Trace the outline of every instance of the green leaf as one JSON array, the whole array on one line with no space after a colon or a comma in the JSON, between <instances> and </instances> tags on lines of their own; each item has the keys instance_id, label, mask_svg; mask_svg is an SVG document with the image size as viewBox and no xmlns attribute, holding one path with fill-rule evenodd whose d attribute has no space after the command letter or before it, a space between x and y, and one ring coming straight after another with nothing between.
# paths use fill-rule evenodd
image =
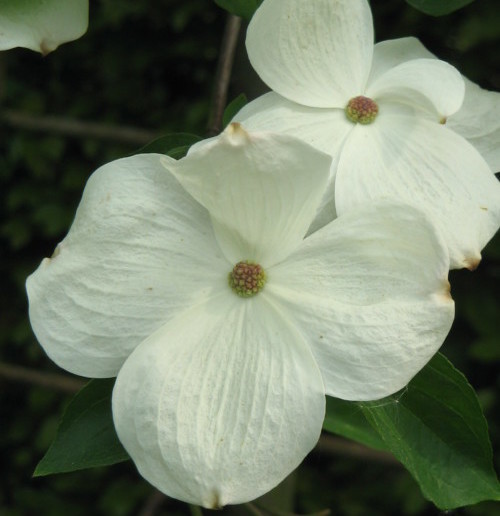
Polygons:
<instances>
[{"instance_id":1,"label":"green leaf","mask_svg":"<svg viewBox=\"0 0 500 516\"><path fill-rule=\"evenodd\" d=\"M215 3L222 8L235 15L240 16L248 21L249 21L258 7L259 7L263 0L215 0Z\"/></svg>"},{"instance_id":2,"label":"green leaf","mask_svg":"<svg viewBox=\"0 0 500 516\"><path fill-rule=\"evenodd\" d=\"M373 448L387 451L387 447L377 432L368 422L363 412L362 408L358 403L341 400L327 396L326 401L326 412L323 429L328 431L356 441Z\"/></svg>"},{"instance_id":3,"label":"green leaf","mask_svg":"<svg viewBox=\"0 0 500 516\"><path fill-rule=\"evenodd\" d=\"M111 395L115 379L106 379L91 381L75 395L65 410L54 441L45 455L35 469L34 476L40 476L114 464L128 460L128 455L119 441L114 428L111 410Z\"/></svg>"},{"instance_id":4,"label":"green leaf","mask_svg":"<svg viewBox=\"0 0 500 516\"><path fill-rule=\"evenodd\" d=\"M188 133L171 133L158 138L147 144L138 150L135 154L146 153L156 153L168 155L177 159L179 159L185 156L191 145L201 140L202 138L196 135Z\"/></svg>"},{"instance_id":5,"label":"green leaf","mask_svg":"<svg viewBox=\"0 0 500 516\"><path fill-rule=\"evenodd\" d=\"M366 418L383 439L387 448L403 463L419 484L424 495L442 509L451 509L488 500L500 500L500 486L492 464L492 453L486 422L476 395L464 376L443 356L438 354L410 383L405 391L382 400L359 404Z\"/></svg>"},{"instance_id":6,"label":"green leaf","mask_svg":"<svg viewBox=\"0 0 500 516\"><path fill-rule=\"evenodd\" d=\"M230 123L232 119L239 111L241 109L247 104L248 100L245 94L241 93L227 105L224 111L223 116L223 126L224 128Z\"/></svg>"},{"instance_id":7,"label":"green leaf","mask_svg":"<svg viewBox=\"0 0 500 516\"><path fill-rule=\"evenodd\" d=\"M475 0L406 0L408 4L425 13L434 16L440 16L448 14L461 8L473 2Z\"/></svg>"}]
</instances>

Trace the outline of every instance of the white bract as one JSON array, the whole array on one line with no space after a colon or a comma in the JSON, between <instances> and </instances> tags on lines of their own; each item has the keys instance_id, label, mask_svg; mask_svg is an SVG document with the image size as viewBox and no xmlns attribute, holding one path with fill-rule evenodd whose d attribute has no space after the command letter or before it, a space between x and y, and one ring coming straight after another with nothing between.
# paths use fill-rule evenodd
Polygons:
<instances>
[{"instance_id":1,"label":"white bract","mask_svg":"<svg viewBox=\"0 0 500 516\"><path fill-rule=\"evenodd\" d=\"M251 63L263 80L274 90L245 106L235 118L250 129L278 131L297 136L334 157L329 200L314 227L378 198L392 199L416 205L432 216L442 232L449 248L452 267L475 269L481 258L481 251L497 230L500 222L500 186L483 157L463 136L478 146L493 167L499 164L497 100L488 110L492 97L468 83L466 104L461 112L465 89L464 80L456 69L426 52L409 40L374 45L372 16L366 0L265 0L251 21L247 36L247 48ZM351 100L356 98L350 118L346 115ZM474 110L483 115L486 122L474 115Z\"/></svg>"},{"instance_id":2,"label":"white bract","mask_svg":"<svg viewBox=\"0 0 500 516\"><path fill-rule=\"evenodd\" d=\"M329 181L331 157L288 135L249 134L238 124L232 124L225 132L194 153L178 161L149 153L108 163L90 177L69 234L27 280L31 326L48 355L64 369L89 377L118 376L113 395L113 414L118 436L145 478L163 492L178 499L212 508L252 500L278 484L294 469L317 442L324 418L325 393L351 400L375 400L403 388L439 348L451 326L454 310L447 279L449 257L446 246L428 219L418 210L400 205L374 205L342 217L304 239ZM256 271L259 264L267 278L247 297L236 295L250 293L239 282L241 270ZM237 282L233 290L228 278Z\"/></svg>"},{"instance_id":3,"label":"white bract","mask_svg":"<svg viewBox=\"0 0 500 516\"><path fill-rule=\"evenodd\" d=\"M79 38L86 32L88 25L88 13L89 9L88 0L0 0L0 50L5 50L17 47L23 47L40 52L45 55L56 49L59 45Z\"/></svg>"},{"instance_id":4,"label":"white bract","mask_svg":"<svg viewBox=\"0 0 500 516\"><path fill-rule=\"evenodd\" d=\"M465 138L476 148L487 162L493 172L500 172L500 93L486 90L481 88L465 77L462 77L465 83L465 92L464 101L459 110L447 118L446 125ZM423 58L436 58L436 56L426 49L418 39L411 37L385 41L375 44L374 55L383 55L388 66L393 66L412 59Z\"/></svg>"}]
</instances>

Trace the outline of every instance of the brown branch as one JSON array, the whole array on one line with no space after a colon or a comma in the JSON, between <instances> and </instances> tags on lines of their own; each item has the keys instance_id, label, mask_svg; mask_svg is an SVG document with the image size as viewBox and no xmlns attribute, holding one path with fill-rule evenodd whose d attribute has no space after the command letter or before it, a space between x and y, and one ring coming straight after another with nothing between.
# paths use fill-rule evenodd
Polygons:
<instances>
[{"instance_id":1,"label":"brown branch","mask_svg":"<svg viewBox=\"0 0 500 516\"><path fill-rule=\"evenodd\" d=\"M208 123L207 136L213 136L219 133L222 129L223 114L227 101L227 95L238 37L241 24L241 18L231 14L227 14L226 23L222 40L215 78L215 84L211 104L210 114Z\"/></svg>"},{"instance_id":2,"label":"brown branch","mask_svg":"<svg viewBox=\"0 0 500 516\"><path fill-rule=\"evenodd\" d=\"M0 104L2 103L6 93L6 74L7 76L6 67L6 61L3 53L1 51L0 53Z\"/></svg>"},{"instance_id":3,"label":"brown branch","mask_svg":"<svg viewBox=\"0 0 500 516\"><path fill-rule=\"evenodd\" d=\"M39 132L60 134L67 137L92 138L100 140L116 142L133 146L139 146L144 145L160 136L155 132L139 128L123 126L116 126L108 125L92 122L86 122L75 119L55 116L36 116L13 110L2 110L0 113L0 122L13 128Z\"/></svg>"},{"instance_id":4,"label":"brown branch","mask_svg":"<svg viewBox=\"0 0 500 516\"><path fill-rule=\"evenodd\" d=\"M315 449L316 452L329 455L342 456L387 464L396 465L400 465L393 455L387 452L376 450L355 442L349 440L323 433Z\"/></svg>"},{"instance_id":5,"label":"brown branch","mask_svg":"<svg viewBox=\"0 0 500 516\"><path fill-rule=\"evenodd\" d=\"M145 504L140 511L138 516L154 516L158 510L165 501L167 497L164 494L157 490L155 490L146 500Z\"/></svg>"},{"instance_id":6,"label":"brown branch","mask_svg":"<svg viewBox=\"0 0 500 516\"><path fill-rule=\"evenodd\" d=\"M0 362L0 378L9 381L25 383L45 388L63 391L70 393L76 393L86 384L85 380L55 373L49 373L41 372L14 365Z\"/></svg>"}]
</instances>

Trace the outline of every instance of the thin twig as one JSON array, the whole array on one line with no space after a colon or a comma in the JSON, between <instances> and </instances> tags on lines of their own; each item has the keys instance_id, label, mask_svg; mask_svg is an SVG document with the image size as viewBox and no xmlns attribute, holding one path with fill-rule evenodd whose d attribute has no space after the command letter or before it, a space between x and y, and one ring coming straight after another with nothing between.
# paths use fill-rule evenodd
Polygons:
<instances>
[{"instance_id":1,"label":"thin twig","mask_svg":"<svg viewBox=\"0 0 500 516\"><path fill-rule=\"evenodd\" d=\"M373 462L377 462L385 464L400 465L393 455L387 452L376 450L370 448L349 440L323 433L315 449L316 452L330 455L341 456L356 458Z\"/></svg>"},{"instance_id":2,"label":"thin twig","mask_svg":"<svg viewBox=\"0 0 500 516\"><path fill-rule=\"evenodd\" d=\"M0 113L0 122L8 126L18 129L22 129L37 132L60 134L67 137L90 138L106 141L110 141L133 146L141 146L159 137L158 133L140 128L123 126L116 126L108 125L92 122L86 122L75 119L55 116L36 116L13 110L2 110Z\"/></svg>"},{"instance_id":3,"label":"thin twig","mask_svg":"<svg viewBox=\"0 0 500 516\"><path fill-rule=\"evenodd\" d=\"M157 490L155 490L146 500L144 505L138 514L138 516L154 516L157 511L165 501L167 497L164 494Z\"/></svg>"},{"instance_id":4,"label":"thin twig","mask_svg":"<svg viewBox=\"0 0 500 516\"><path fill-rule=\"evenodd\" d=\"M244 504L245 508L249 511L248 512L254 516L264 516L264 513L259 509L252 503L249 502Z\"/></svg>"},{"instance_id":5,"label":"thin twig","mask_svg":"<svg viewBox=\"0 0 500 516\"><path fill-rule=\"evenodd\" d=\"M203 512L201 508L201 507L191 504L189 505L191 516L203 516Z\"/></svg>"},{"instance_id":6,"label":"thin twig","mask_svg":"<svg viewBox=\"0 0 500 516\"><path fill-rule=\"evenodd\" d=\"M55 373L49 373L41 372L14 365L0 362L0 378L9 381L25 383L56 390L72 393L79 391L85 384L85 380Z\"/></svg>"},{"instance_id":7,"label":"thin twig","mask_svg":"<svg viewBox=\"0 0 500 516\"><path fill-rule=\"evenodd\" d=\"M259 513L263 516L265 514L269 516L328 516L332 513L330 509L325 509L318 512L303 514L288 512L279 511L279 510L264 508L259 506L255 501L253 505L258 511L260 507L260 510L265 511Z\"/></svg>"},{"instance_id":8,"label":"thin twig","mask_svg":"<svg viewBox=\"0 0 500 516\"><path fill-rule=\"evenodd\" d=\"M219 133L222 129L223 114L227 99L227 95L238 37L241 24L241 18L228 13L227 17L216 71L214 89L211 104L210 114L208 123L207 136L213 136Z\"/></svg>"}]
</instances>

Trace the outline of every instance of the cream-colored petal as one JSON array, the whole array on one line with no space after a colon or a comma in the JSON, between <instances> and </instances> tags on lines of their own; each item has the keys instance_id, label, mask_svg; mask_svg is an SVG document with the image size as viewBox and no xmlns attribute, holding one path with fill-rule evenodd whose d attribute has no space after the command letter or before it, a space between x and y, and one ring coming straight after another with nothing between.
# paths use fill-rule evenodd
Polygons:
<instances>
[{"instance_id":1,"label":"cream-colored petal","mask_svg":"<svg viewBox=\"0 0 500 516\"><path fill-rule=\"evenodd\" d=\"M303 105L313 107L345 107L350 98L363 93L370 68L373 50L373 25L370 8L366 0L265 0L254 15L248 28L246 44L250 62L264 82L272 89L288 99Z\"/></svg>"},{"instance_id":2,"label":"cream-colored petal","mask_svg":"<svg viewBox=\"0 0 500 516\"><path fill-rule=\"evenodd\" d=\"M431 222L420 211L405 205L376 204L353 210L351 214L343 215L305 240L302 246L285 261L270 270L266 294L288 312L308 340L322 373L327 394L350 400L370 400L382 398L403 388L441 346L453 322L454 306L450 296L447 278L449 258L445 243Z\"/></svg>"},{"instance_id":3,"label":"cream-colored petal","mask_svg":"<svg viewBox=\"0 0 500 516\"><path fill-rule=\"evenodd\" d=\"M335 182L335 201L337 213L341 215L365 204L369 201L382 198L415 205L434 218L436 224L442 232L449 248L452 268L466 267L473 270L479 263L482 249L498 229L500 222L500 185L479 153L464 139L444 126L416 116L384 114L381 107L381 113L372 126L358 126L350 135L343 147Z\"/></svg>"},{"instance_id":4,"label":"cream-colored petal","mask_svg":"<svg viewBox=\"0 0 500 516\"><path fill-rule=\"evenodd\" d=\"M398 101L418 108L435 112L437 120L446 118L459 110L463 102L465 90L465 85L461 75L456 69L447 63L434 59L427 59L423 58L404 62L386 71L380 75L372 82L368 84L366 95L376 101L382 100L389 101Z\"/></svg>"},{"instance_id":5,"label":"cream-colored petal","mask_svg":"<svg viewBox=\"0 0 500 516\"><path fill-rule=\"evenodd\" d=\"M288 100L274 92L270 92L250 102L241 109L234 118L233 121L241 123L249 131L266 131L286 134L297 137L321 151L328 153L335 159L338 155L345 138L354 127L353 123L348 120L343 109L314 108L303 106Z\"/></svg>"},{"instance_id":6,"label":"cream-colored petal","mask_svg":"<svg viewBox=\"0 0 500 516\"><path fill-rule=\"evenodd\" d=\"M419 59L429 59L427 58L437 59L436 56L426 49L424 45L416 38L412 37L407 37L382 41L375 44L373 56L372 66L368 83L370 84L374 83L376 79L391 69L408 61Z\"/></svg>"},{"instance_id":7,"label":"cream-colored petal","mask_svg":"<svg viewBox=\"0 0 500 516\"><path fill-rule=\"evenodd\" d=\"M447 119L446 123L448 127L464 137L477 149L489 165L493 172L500 172L500 93L486 90L481 88L463 76L465 84L465 96L461 108ZM375 45L373 62L370 77L368 83L372 83L379 76L389 69L411 59L424 58L436 58L418 39L410 37L380 42Z\"/></svg>"},{"instance_id":8,"label":"cream-colored petal","mask_svg":"<svg viewBox=\"0 0 500 516\"><path fill-rule=\"evenodd\" d=\"M229 261L235 263L245 259L255 261L266 267L282 260L300 243L317 212L329 181L331 157L291 136L267 133L247 133L240 124L232 123L223 134L207 143L180 160L165 165L193 197L206 207L211 216L218 242Z\"/></svg>"},{"instance_id":9,"label":"cream-colored petal","mask_svg":"<svg viewBox=\"0 0 500 516\"><path fill-rule=\"evenodd\" d=\"M464 77L466 86L464 102L460 110L449 118L446 125L451 129L466 138L480 153L495 173L500 171L500 93L483 89Z\"/></svg>"},{"instance_id":10,"label":"cream-colored petal","mask_svg":"<svg viewBox=\"0 0 500 516\"><path fill-rule=\"evenodd\" d=\"M246 502L263 494L275 486L297 467L318 440L324 416L325 397L321 375L307 344L291 323L260 295L251 299L240 299L230 292L207 304L196 307L163 327L143 343L129 358L118 375L113 395L113 414L118 436L143 476L161 491L172 497L209 508Z\"/></svg>"},{"instance_id":11,"label":"cream-colored petal","mask_svg":"<svg viewBox=\"0 0 500 516\"><path fill-rule=\"evenodd\" d=\"M2 0L0 7L0 50L4 50L19 47L23 47L46 54L56 49L60 44L78 39L86 32L88 25L88 0Z\"/></svg>"},{"instance_id":12,"label":"cream-colored petal","mask_svg":"<svg viewBox=\"0 0 500 516\"><path fill-rule=\"evenodd\" d=\"M90 177L73 224L67 236L58 246L53 256L45 259L27 281L30 321L38 340L51 359L64 369L88 377L104 377L116 375L124 361L137 345L165 322L188 307L211 298L213 291L227 289L227 275L231 268L218 247L206 210L190 197L172 176L160 165L160 155L146 154L118 160L103 166Z\"/></svg>"}]
</instances>

